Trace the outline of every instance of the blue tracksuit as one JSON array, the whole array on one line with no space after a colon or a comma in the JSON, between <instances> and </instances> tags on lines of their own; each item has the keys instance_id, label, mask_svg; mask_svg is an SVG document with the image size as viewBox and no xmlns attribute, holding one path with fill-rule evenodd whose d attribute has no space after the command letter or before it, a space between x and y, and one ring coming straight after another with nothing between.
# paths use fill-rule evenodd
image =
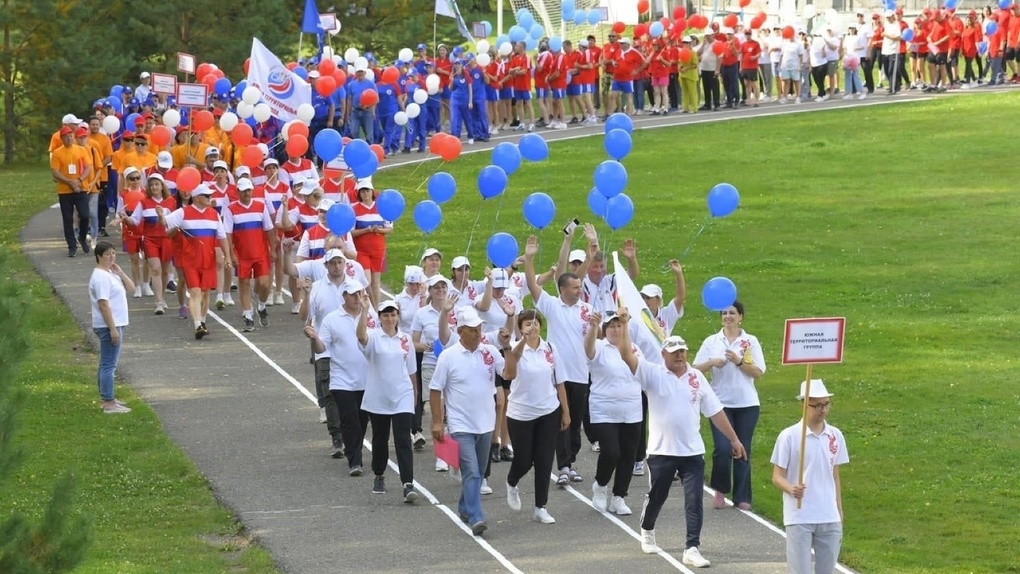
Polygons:
<instances>
[{"instance_id":1,"label":"blue tracksuit","mask_svg":"<svg viewBox=\"0 0 1020 574\"><path fill-rule=\"evenodd\" d=\"M473 108L470 112L471 121L468 124L474 129L468 133L473 133L472 138L484 141L489 140L489 125L487 117L487 113L486 86L484 70L480 67L476 65L468 71L472 79L473 95Z\"/></svg>"},{"instance_id":2,"label":"blue tracksuit","mask_svg":"<svg viewBox=\"0 0 1020 574\"><path fill-rule=\"evenodd\" d=\"M461 134L461 126L463 122L469 137L473 137L470 121L470 112L468 104L471 102L469 92L470 88L469 83L470 81L465 73L463 73L452 76L450 87L451 92L450 101L450 134L459 138Z\"/></svg>"}]
</instances>

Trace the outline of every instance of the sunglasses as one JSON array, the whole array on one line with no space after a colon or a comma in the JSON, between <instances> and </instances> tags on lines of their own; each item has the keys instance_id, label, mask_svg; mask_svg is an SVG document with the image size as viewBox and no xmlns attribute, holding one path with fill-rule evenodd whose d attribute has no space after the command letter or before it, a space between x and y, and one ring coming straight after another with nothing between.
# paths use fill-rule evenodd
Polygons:
<instances>
[{"instance_id":1,"label":"sunglasses","mask_svg":"<svg viewBox=\"0 0 1020 574\"><path fill-rule=\"evenodd\" d=\"M148 142L144 141L136 141L135 144L137 146L146 146Z\"/></svg>"},{"instance_id":2,"label":"sunglasses","mask_svg":"<svg viewBox=\"0 0 1020 574\"><path fill-rule=\"evenodd\" d=\"M138 181L142 178L138 177L128 177L130 178L126 178L130 181Z\"/></svg>"}]
</instances>

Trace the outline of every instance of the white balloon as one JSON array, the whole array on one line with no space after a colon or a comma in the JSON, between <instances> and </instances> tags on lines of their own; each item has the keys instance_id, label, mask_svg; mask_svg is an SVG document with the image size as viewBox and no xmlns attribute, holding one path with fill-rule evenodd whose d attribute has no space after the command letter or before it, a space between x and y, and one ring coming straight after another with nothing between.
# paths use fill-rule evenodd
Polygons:
<instances>
[{"instance_id":1,"label":"white balloon","mask_svg":"<svg viewBox=\"0 0 1020 574\"><path fill-rule=\"evenodd\" d=\"M407 124L409 117L406 112L399 111L394 114L394 123L399 126L403 126Z\"/></svg>"},{"instance_id":2,"label":"white balloon","mask_svg":"<svg viewBox=\"0 0 1020 574\"><path fill-rule=\"evenodd\" d=\"M366 58L362 56L358 56L360 57L355 58L354 62L355 70L367 70L369 66L368 67L368 62Z\"/></svg>"},{"instance_id":3,"label":"white balloon","mask_svg":"<svg viewBox=\"0 0 1020 574\"><path fill-rule=\"evenodd\" d=\"M420 115L421 111L419 104L415 103L411 103L406 106L405 112L408 118L412 119L416 118Z\"/></svg>"},{"instance_id":4,"label":"white balloon","mask_svg":"<svg viewBox=\"0 0 1020 574\"><path fill-rule=\"evenodd\" d=\"M220 128L224 131L229 132L234 129L237 125L239 121L238 117L235 113L231 112L225 112L220 118L219 124Z\"/></svg>"},{"instance_id":5,"label":"white balloon","mask_svg":"<svg viewBox=\"0 0 1020 574\"><path fill-rule=\"evenodd\" d=\"M499 47L499 53L504 56L510 55L513 50L513 45L509 42L503 42Z\"/></svg>"},{"instance_id":6,"label":"white balloon","mask_svg":"<svg viewBox=\"0 0 1020 574\"><path fill-rule=\"evenodd\" d=\"M491 58L488 53L482 52L484 53L479 53L476 57L476 63L481 67L487 67L491 62Z\"/></svg>"},{"instance_id":7,"label":"white balloon","mask_svg":"<svg viewBox=\"0 0 1020 574\"><path fill-rule=\"evenodd\" d=\"M121 124L120 119L113 115L110 115L105 117L102 123L103 130L108 134L113 134L119 131ZM180 114L175 110L167 110L163 115L163 124L172 129L176 127L180 120ZM168 116L173 119L171 112L176 115L176 120L173 125L169 125Z\"/></svg>"},{"instance_id":8,"label":"white balloon","mask_svg":"<svg viewBox=\"0 0 1020 574\"><path fill-rule=\"evenodd\" d=\"M812 4L808 4L803 8L802 15L805 19L810 19L816 16L816 7Z\"/></svg>"},{"instance_id":9,"label":"white balloon","mask_svg":"<svg viewBox=\"0 0 1020 574\"><path fill-rule=\"evenodd\" d=\"M374 71L370 69L365 69L366 75L366 80L373 82L375 81L375 76Z\"/></svg>"},{"instance_id":10,"label":"white balloon","mask_svg":"<svg viewBox=\"0 0 1020 574\"><path fill-rule=\"evenodd\" d=\"M254 86L247 86L242 93L242 101L249 104L253 106L258 103L261 98L261 93L258 87Z\"/></svg>"},{"instance_id":11,"label":"white balloon","mask_svg":"<svg viewBox=\"0 0 1020 574\"><path fill-rule=\"evenodd\" d=\"M341 31L341 26L342 28L341 22L337 21L336 24L336 28L328 31L328 32L331 36L335 36L336 35Z\"/></svg>"},{"instance_id":12,"label":"white balloon","mask_svg":"<svg viewBox=\"0 0 1020 574\"><path fill-rule=\"evenodd\" d=\"M292 124L299 120L290 120L283 125L281 130L281 134L284 141L288 141L290 136L289 133L289 129Z\"/></svg>"},{"instance_id":13,"label":"white balloon","mask_svg":"<svg viewBox=\"0 0 1020 574\"><path fill-rule=\"evenodd\" d=\"M484 40L479 40L476 44L476 52L480 54L483 53L487 53L490 48L490 45L488 41L483 39Z\"/></svg>"},{"instance_id":14,"label":"white balloon","mask_svg":"<svg viewBox=\"0 0 1020 574\"><path fill-rule=\"evenodd\" d=\"M438 93L440 85L440 78L435 74L429 74L426 78L426 89L428 90L428 94L433 95Z\"/></svg>"},{"instance_id":15,"label":"white balloon","mask_svg":"<svg viewBox=\"0 0 1020 574\"><path fill-rule=\"evenodd\" d=\"M355 69L353 65L349 64L348 63L347 70L347 75L352 77L355 73Z\"/></svg>"},{"instance_id":16,"label":"white balloon","mask_svg":"<svg viewBox=\"0 0 1020 574\"><path fill-rule=\"evenodd\" d=\"M253 116L257 122L265 122L270 118L272 114L271 109L269 105L265 103L260 103L254 106Z\"/></svg>"},{"instance_id":17,"label":"white balloon","mask_svg":"<svg viewBox=\"0 0 1020 574\"><path fill-rule=\"evenodd\" d=\"M342 62L343 61L341 56L337 54L334 54L331 59L334 63L335 64L339 66L340 62Z\"/></svg>"},{"instance_id":18,"label":"white balloon","mask_svg":"<svg viewBox=\"0 0 1020 574\"><path fill-rule=\"evenodd\" d=\"M409 48L404 48L399 51L398 58L400 61L407 62L411 62L413 58L413 51Z\"/></svg>"},{"instance_id":19,"label":"white balloon","mask_svg":"<svg viewBox=\"0 0 1020 574\"><path fill-rule=\"evenodd\" d=\"M180 123L181 119L181 115L179 111L175 109L168 109L163 113L162 120L163 124L172 129L177 127ZM111 117L116 120L116 116L108 116L104 121L104 127L107 126L107 122ZM118 128L109 133L112 133L116 132L120 125L119 119L117 123Z\"/></svg>"},{"instance_id":20,"label":"white balloon","mask_svg":"<svg viewBox=\"0 0 1020 574\"><path fill-rule=\"evenodd\" d=\"M308 103L301 103L296 110L296 114L299 119L306 124L309 124L314 117L315 113L314 107Z\"/></svg>"},{"instance_id":21,"label":"white balloon","mask_svg":"<svg viewBox=\"0 0 1020 574\"><path fill-rule=\"evenodd\" d=\"M428 92L419 88L413 92L413 98L414 102L420 105L425 104L428 99ZM426 83L428 84L428 80Z\"/></svg>"},{"instance_id":22,"label":"white balloon","mask_svg":"<svg viewBox=\"0 0 1020 574\"><path fill-rule=\"evenodd\" d=\"M246 102L243 101L238 103L236 108L237 114L240 118L246 119L252 116L254 112L254 106Z\"/></svg>"},{"instance_id":23,"label":"white balloon","mask_svg":"<svg viewBox=\"0 0 1020 574\"><path fill-rule=\"evenodd\" d=\"M332 59L334 52L333 48L329 46L324 46L322 49L322 59Z\"/></svg>"},{"instance_id":24,"label":"white balloon","mask_svg":"<svg viewBox=\"0 0 1020 574\"><path fill-rule=\"evenodd\" d=\"M350 48L345 51L344 55L344 59L349 62L355 61L360 55L359 51L355 48Z\"/></svg>"}]
</instances>

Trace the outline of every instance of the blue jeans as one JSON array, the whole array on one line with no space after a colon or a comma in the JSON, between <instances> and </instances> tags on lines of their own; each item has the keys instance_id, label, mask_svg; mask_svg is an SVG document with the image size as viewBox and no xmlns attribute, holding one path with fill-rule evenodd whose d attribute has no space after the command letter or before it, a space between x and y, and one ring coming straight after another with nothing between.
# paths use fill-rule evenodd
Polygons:
<instances>
[{"instance_id":1,"label":"blue jeans","mask_svg":"<svg viewBox=\"0 0 1020 574\"><path fill-rule=\"evenodd\" d=\"M89 205L89 215L90 219L89 226L89 232L94 240L98 241L98 229L99 197L99 193L91 193L88 195Z\"/></svg>"},{"instance_id":2,"label":"blue jeans","mask_svg":"<svg viewBox=\"0 0 1020 574\"><path fill-rule=\"evenodd\" d=\"M744 446L747 453L746 459L734 460L731 455L731 442L715 426L711 425L714 443L713 464L710 481L710 487L717 491L725 493L730 492L732 471L732 499L734 504L751 503L752 491L750 480L750 468L751 446L755 429L760 413L760 406L738 408L724 408L724 412L740 441Z\"/></svg>"},{"instance_id":3,"label":"blue jeans","mask_svg":"<svg viewBox=\"0 0 1020 574\"><path fill-rule=\"evenodd\" d=\"M374 126L375 116L373 110L354 108L351 112L351 137L356 138L362 137L360 133L364 132L363 139L370 144L374 142Z\"/></svg>"},{"instance_id":4,"label":"blue jeans","mask_svg":"<svg viewBox=\"0 0 1020 574\"><path fill-rule=\"evenodd\" d=\"M658 515L667 499L675 475L679 474L684 491L684 506L686 527L685 548L700 547L700 535L703 523L704 455L681 456L650 455L647 460L651 488L647 495L641 515L641 528L645 530L654 530Z\"/></svg>"},{"instance_id":5,"label":"blue jeans","mask_svg":"<svg viewBox=\"0 0 1020 574\"><path fill-rule=\"evenodd\" d=\"M848 94L856 94L863 93L860 75L858 70L845 70L844 91Z\"/></svg>"},{"instance_id":6,"label":"blue jeans","mask_svg":"<svg viewBox=\"0 0 1020 574\"><path fill-rule=\"evenodd\" d=\"M119 341L117 345L113 345L111 341L111 332L109 328L104 327L92 329L100 342L100 355L97 376L97 381L100 395L103 401L114 401L114 379L116 369L123 343L123 327L116 327L119 335Z\"/></svg>"},{"instance_id":7,"label":"blue jeans","mask_svg":"<svg viewBox=\"0 0 1020 574\"><path fill-rule=\"evenodd\" d=\"M478 434L468 433L455 433L450 435L452 439L457 441L459 445L459 458L462 481L462 490L458 505L459 515L468 517L468 524L473 525L484 520L484 515L482 510L480 490L485 470L485 464L489 457L492 432Z\"/></svg>"}]
</instances>

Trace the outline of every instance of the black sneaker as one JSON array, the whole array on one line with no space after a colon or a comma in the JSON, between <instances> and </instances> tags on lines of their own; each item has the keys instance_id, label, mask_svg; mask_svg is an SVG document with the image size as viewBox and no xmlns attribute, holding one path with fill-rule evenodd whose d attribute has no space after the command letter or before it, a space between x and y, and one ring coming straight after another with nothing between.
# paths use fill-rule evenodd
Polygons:
<instances>
[{"instance_id":1,"label":"black sneaker","mask_svg":"<svg viewBox=\"0 0 1020 574\"><path fill-rule=\"evenodd\" d=\"M490 448L490 456L491 462L496 463L501 462L500 452L500 448L498 443L493 443Z\"/></svg>"},{"instance_id":2,"label":"black sneaker","mask_svg":"<svg viewBox=\"0 0 1020 574\"><path fill-rule=\"evenodd\" d=\"M258 310L259 322L262 327L268 327L270 323L269 322L269 318L267 309Z\"/></svg>"},{"instance_id":3,"label":"black sneaker","mask_svg":"<svg viewBox=\"0 0 1020 574\"><path fill-rule=\"evenodd\" d=\"M70 258L72 258L76 257L77 253L77 248L69 248L68 251L68 255L66 255Z\"/></svg>"},{"instance_id":4,"label":"black sneaker","mask_svg":"<svg viewBox=\"0 0 1020 574\"><path fill-rule=\"evenodd\" d=\"M244 320L244 326L242 331L247 333L254 331L255 327L254 319L245 317Z\"/></svg>"},{"instance_id":5,"label":"black sneaker","mask_svg":"<svg viewBox=\"0 0 1020 574\"><path fill-rule=\"evenodd\" d=\"M403 494L404 502L409 504L413 504L417 499L418 495L414 489L412 483L405 483L403 486Z\"/></svg>"},{"instance_id":6,"label":"black sneaker","mask_svg":"<svg viewBox=\"0 0 1020 574\"><path fill-rule=\"evenodd\" d=\"M89 254L91 250L90 242L87 237L80 237L79 242L81 245L82 249L85 254Z\"/></svg>"},{"instance_id":7,"label":"black sneaker","mask_svg":"<svg viewBox=\"0 0 1020 574\"><path fill-rule=\"evenodd\" d=\"M109 237L109 235L106 229L104 228L99 230L99 235L102 237Z\"/></svg>"},{"instance_id":8,"label":"black sneaker","mask_svg":"<svg viewBox=\"0 0 1020 574\"><path fill-rule=\"evenodd\" d=\"M385 484L383 476L376 476L374 479L372 491L373 494L384 494L386 491Z\"/></svg>"},{"instance_id":9,"label":"black sneaker","mask_svg":"<svg viewBox=\"0 0 1020 574\"><path fill-rule=\"evenodd\" d=\"M409 148L404 148L401 153L406 154L407 154L411 153L411 149Z\"/></svg>"},{"instance_id":10,"label":"black sneaker","mask_svg":"<svg viewBox=\"0 0 1020 574\"><path fill-rule=\"evenodd\" d=\"M194 336L196 340L200 340L205 336L206 332L202 327L201 325L197 327L196 327L194 332Z\"/></svg>"},{"instance_id":11,"label":"black sneaker","mask_svg":"<svg viewBox=\"0 0 1020 574\"><path fill-rule=\"evenodd\" d=\"M331 458L339 459L344 457L344 446L341 437L337 437L332 439L332 443Z\"/></svg>"},{"instance_id":12,"label":"black sneaker","mask_svg":"<svg viewBox=\"0 0 1020 574\"><path fill-rule=\"evenodd\" d=\"M500 457L502 461L513 461L514 457L514 453L509 446L504 446L499 450Z\"/></svg>"},{"instance_id":13,"label":"black sneaker","mask_svg":"<svg viewBox=\"0 0 1020 574\"><path fill-rule=\"evenodd\" d=\"M520 120L516 118L510 123L510 127L516 127L520 125Z\"/></svg>"},{"instance_id":14,"label":"black sneaker","mask_svg":"<svg viewBox=\"0 0 1020 574\"><path fill-rule=\"evenodd\" d=\"M233 283L230 287L230 291L237 291L238 289L238 285L234 284Z\"/></svg>"},{"instance_id":15,"label":"black sneaker","mask_svg":"<svg viewBox=\"0 0 1020 574\"><path fill-rule=\"evenodd\" d=\"M360 477L363 473L361 465L355 465L349 469L349 476L354 477Z\"/></svg>"},{"instance_id":16,"label":"black sneaker","mask_svg":"<svg viewBox=\"0 0 1020 574\"><path fill-rule=\"evenodd\" d=\"M166 284L165 290L169 293L174 294L177 292L177 286L175 281L171 280Z\"/></svg>"},{"instance_id":17,"label":"black sneaker","mask_svg":"<svg viewBox=\"0 0 1020 574\"><path fill-rule=\"evenodd\" d=\"M570 121L567 123L571 125L580 123L580 120L576 117L572 117Z\"/></svg>"}]
</instances>

